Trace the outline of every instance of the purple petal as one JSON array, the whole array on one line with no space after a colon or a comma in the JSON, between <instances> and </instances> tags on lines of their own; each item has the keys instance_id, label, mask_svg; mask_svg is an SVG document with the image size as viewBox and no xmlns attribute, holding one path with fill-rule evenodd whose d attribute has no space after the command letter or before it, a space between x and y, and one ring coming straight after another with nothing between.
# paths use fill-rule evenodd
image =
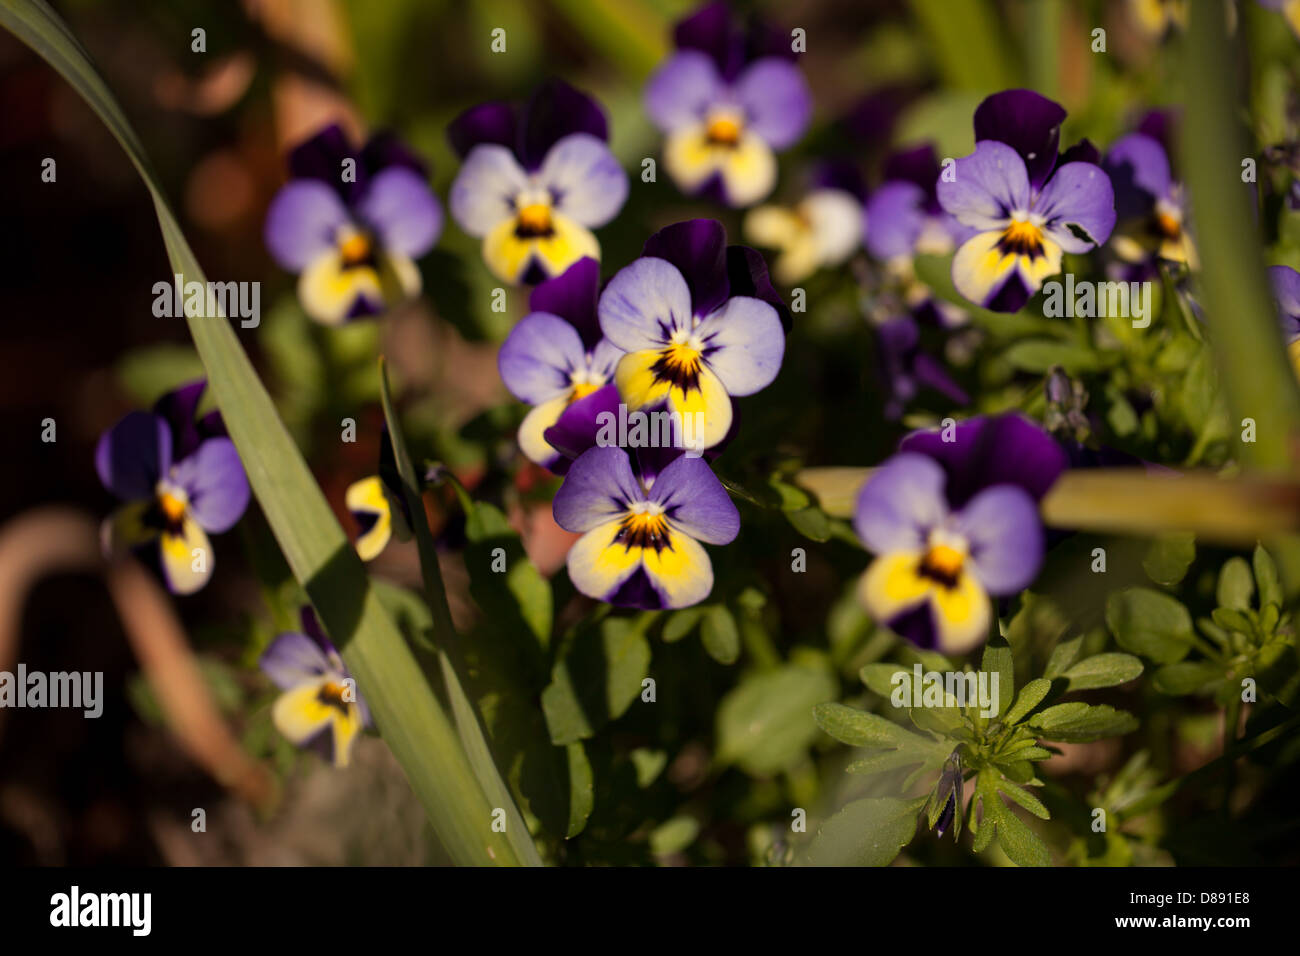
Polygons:
<instances>
[{"instance_id":1,"label":"purple petal","mask_svg":"<svg viewBox=\"0 0 1300 956\"><path fill-rule=\"evenodd\" d=\"M1029 183L1024 163L1014 149L1001 142L987 140L977 144L974 154L955 160L953 181L942 179L935 186L940 204L962 224L982 230L1002 228L1013 211L1028 211L1030 198Z\"/></svg>"},{"instance_id":2,"label":"purple petal","mask_svg":"<svg viewBox=\"0 0 1300 956\"><path fill-rule=\"evenodd\" d=\"M707 463L701 458L682 454L658 472L650 491L650 500L662 505L669 519L688 535L704 543L722 545L733 541L740 529L740 516L730 497Z\"/></svg>"},{"instance_id":3,"label":"purple petal","mask_svg":"<svg viewBox=\"0 0 1300 956\"><path fill-rule=\"evenodd\" d=\"M564 457L559 461L547 467L556 474L566 474L572 462L589 449L595 447L603 422L609 420L601 417L604 413L611 415L617 420L621 399L616 385L610 384L568 406L554 425L547 429L542 436Z\"/></svg>"},{"instance_id":4,"label":"purple petal","mask_svg":"<svg viewBox=\"0 0 1300 956\"><path fill-rule=\"evenodd\" d=\"M823 160L815 165L809 177L810 191L822 189L836 189L849 193L865 206L867 195L861 172L855 162L847 160Z\"/></svg>"},{"instance_id":5,"label":"purple petal","mask_svg":"<svg viewBox=\"0 0 1300 956\"><path fill-rule=\"evenodd\" d=\"M666 260L674 265L684 278L689 289L691 314L698 316L706 315L719 307L731 293L728 281L725 229L719 221L710 219L694 219L673 224L652 235L643 248L643 255Z\"/></svg>"},{"instance_id":6,"label":"purple petal","mask_svg":"<svg viewBox=\"0 0 1300 956\"><path fill-rule=\"evenodd\" d=\"M871 255L879 259L885 259L912 254L925 224L926 217L922 207L926 196L921 187L911 182L893 181L884 184L871 195L866 210L866 244Z\"/></svg>"},{"instance_id":7,"label":"purple petal","mask_svg":"<svg viewBox=\"0 0 1300 956\"><path fill-rule=\"evenodd\" d=\"M859 493L855 511L854 528L867 549L878 555L899 551L920 549L924 544L929 531L943 522L949 514L944 497L945 474L942 468L929 457L904 452L893 456L871 474Z\"/></svg>"},{"instance_id":8,"label":"purple petal","mask_svg":"<svg viewBox=\"0 0 1300 956\"><path fill-rule=\"evenodd\" d=\"M1071 162L1085 162L1101 166L1102 159L1100 151L1089 139L1083 138L1062 152L1058 158L1056 168Z\"/></svg>"},{"instance_id":9,"label":"purple petal","mask_svg":"<svg viewBox=\"0 0 1300 956\"><path fill-rule=\"evenodd\" d=\"M1013 594L1031 584L1042 563L1044 547L1044 534L1036 503L1021 487L1000 485L980 491L955 517L955 529L967 539L978 579L988 593L997 596Z\"/></svg>"},{"instance_id":10,"label":"purple petal","mask_svg":"<svg viewBox=\"0 0 1300 956\"><path fill-rule=\"evenodd\" d=\"M1127 219L1148 215L1156 201L1167 196L1172 183L1168 158L1162 146L1154 138L1135 132L1120 139L1107 152L1103 166L1113 185L1117 212L1120 218Z\"/></svg>"},{"instance_id":11,"label":"purple petal","mask_svg":"<svg viewBox=\"0 0 1300 956\"><path fill-rule=\"evenodd\" d=\"M759 252L746 246L732 245L726 248L726 262L729 296L745 296L762 300L775 309L784 329L788 331L792 325L792 314L771 282L765 260Z\"/></svg>"},{"instance_id":12,"label":"purple petal","mask_svg":"<svg viewBox=\"0 0 1300 956\"><path fill-rule=\"evenodd\" d=\"M782 150L794 144L804 133L812 113L812 98L805 79L797 66L786 60L772 57L758 60L746 67L737 80L733 92L746 111L748 128L776 150Z\"/></svg>"},{"instance_id":13,"label":"purple petal","mask_svg":"<svg viewBox=\"0 0 1300 956\"><path fill-rule=\"evenodd\" d=\"M1035 211L1046 218L1043 229L1068 253L1084 253L1108 240L1116 220L1115 201L1110 179L1100 167L1087 163L1070 163L1056 170L1035 203Z\"/></svg>"},{"instance_id":14,"label":"purple petal","mask_svg":"<svg viewBox=\"0 0 1300 956\"><path fill-rule=\"evenodd\" d=\"M1300 272L1287 266L1276 265L1267 269L1279 311L1279 316L1287 344L1300 337Z\"/></svg>"},{"instance_id":15,"label":"purple petal","mask_svg":"<svg viewBox=\"0 0 1300 956\"><path fill-rule=\"evenodd\" d=\"M414 258L422 256L434 245L442 228L442 208L426 182L420 175L405 167L399 166L384 170L373 178L357 205L358 212L376 232L384 248Z\"/></svg>"},{"instance_id":16,"label":"purple petal","mask_svg":"<svg viewBox=\"0 0 1300 956\"><path fill-rule=\"evenodd\" d=\"M774 380L780 369L784 353L785 337L779 316L769 304L758 299L735 295L720 309L703 320L695 331L704 345L704 360L719 378L729 394L735 396L751 395L764 388Z\"/></svg>"},{"instance_id":17,"label":"purple petal","mask_svg":"<svg viewBox=\"0 0 1300 956\"><path fill-rule=\"evenodd\" d=\"M710 56L720 74L729 79L739 71L744 60L744 38L734 27L729 7L725 0L715 0L701 8L695 13L677 23L674 30L675 45L680 49L696 50Z\"/></svg>"},{"instance_id":18,"label":"purple petal","mask_svg":"<svg viewBox=\"0 0 1300 956\"><path fill-rule=\"evenodd\" d=\"M1067 112L1058 104L1031 90L1018 89L1000 92L985 99L976 110L974 118L975 136L977 142L989 140L999 141L1013 148L1021 157L1027 170L1029 184L1036 192L1046 181L1057 161L1060 126Z\"/></svg>"},{"instance_id":19,"label":"purple petal","mask_svg":"<svg viewBox=\"0 0 1300 956\"><path fill-rule=\"evenodd\" d=\"M910 149L896 152L887 157L882 178L887 182L899 180L915 184L923 190L927 199L934 199L935 189L941 173L941 168L932 145L928 143Z\"/></svg>"},{"instance_id":20,"label":"purple petal","mask_svg":"<svg viewBox=\"0 0 1300 956\"><path fill-rule=\"evenodd\" d=\"M211 438L201 444L197 451L177 463L172 470L171 477L187 492L190 509L199 525L207 531L214 533L222 533L234 525L242 515L249 501L250 489L246 475L233 442L227 438Z\"/></svg>"},{"instance_id":21,"label":"purple petal","mask_svg":"<svg viewBox=\"0 0 1300 956\"><path fill-rule=\"evenodd\" d=\"M428 167L422 158L412 150L394 134L388 131L380 131L370 138L361 151L359 165L369 172L376 175L385 170L395 168L404 168L410 170L423 180L428 179Z\"/></svg>"},{"instance_id":22,"label":"purple petal","mask_svg":"<svg viewBox=\"0 0 1300 956\"><path fill-rule=\"evenodd\" d=\"M344 159L355 158L350 140L338 124L331 124L290 150L288 161L291 178L318 180L328 185L341 196L347 196L342 180L342 163Z\"/></svg>"},{"instance_id":23,"label":"purple petal","mask_svg":"<svg viewBox=\"0 0 1300 956\"><path fill-rule=\"evenodd\" d=\"M172 435L172 459L181 460L193 452L213 426L220 426L224 435L224 426L219 419L209 423L208 418L217 413L210 413L202 424L196 421L196 412L206 388L206 379L201 379L182 386L160 397L153 407L153 413L166 421Z\"/></svg>"},{"instance_id":24,"label":"purple petal","mask_svg":"<svg viewBox=\"0 0 1300 956\"><path fill-rule=\"evenodd\" d=\"M540 166L553 146L564 137L577 133L586 133L602 141L608 141L608 127L604 113L595 100L558 79L552 79L541 85L534 93L523 110L519 132L518 155L526 170L532 171Z\"/></svg>"},{"instance_id":25,"label":"purple petal","mask_svg":"<svg viewBox=\"0 0 1300 956\"><path fill-rule=\"evenodd\" d=\"M966 392L951 378L943 364L932 356L924 352L917 352L913 364L913 374L917 385L928 388L941 394L959 406L964 406L970 404L970 399Z\"/></svg>"},{"instance_id":26,"label":"purple petal","mask_svg":"<svg viewBox=\"0 0 1300 956\"><path fill-rule=\"evenodd\" d=\"M295 632L286 632L277 636L264 651L259 660L259 667L279 688L287 690L318 678L332 669L330 661L315 640L306 634Z\"/></svg>"},{"instance_id":27,"label":"purple petal","mask_svg":"<svg viewBox=\"0 0 1300 956\"><path fill-rule=\"evenodd\" d=\"M158 481L172 466L172 437L167 424L162 418L146 412L135 411L128 414L100 437L95 454L96 468L103 486L124 501L152 498Z\"/></svg>"},{"instance_id":28,"label":"purple petal","mask_svg":"<svg viewBox=\"0 0 1300 956\"><path fill-rule=\"evenodd\" d=\"M350 221L349 214L335 190L325 183L312 179L294 179L279 190L268 208L264 232L266 246L277 263L288 271L299 272L322 253L332 249L335 234L339 227Z\"/></svg>"},{"instance_id":29,"label":"purple petal","mask_svg":"<svg viewBox=\"0 0 1300 956\"><path fill-rule=\"evenodd\" d=\"M515 397L531 405L539 405L567 391L572 384L572 373L585 367L585 349L578 333L567 321L551 313L535 312L526 316L514 327L501 347L498 357L498 367L503 382Z\"/></svg>"},{"instance_id":30,"label":"purple petal","mask_svg":"<svg viewBox=\"0 0 1300 956\"><path fill-rule=\"evenodd\" d=\"M616 274L607 285L598 302L598 313L602 330L606 338L617 347L628 352L661 347L669 342L673 330L692 328L690 291L685 280L674 264L660 258L647 256L635 260Z\"/></svg>"},{"instance_id":31,"label":"purple petal","mask_svg":"<svg viewBox=\"0 0 1300 956\"><path fill-rule=\"evenodd\" d=\"M623 449L612 447L594 447L583 453L571 466L553 501L553 516L562 528L571 532L584 533L624 513L630 503L642 500L646 497L633 473L628 455Z\"/></svg>"},{"instance_id":32,"label":"purple petal","mask_svg":"<svg viewBox=\"0 0 1300 956\"><path fill-rule=\"evenodd\" d=\"M449 204L452 215L465 232L477 238L485 237L495 226L514 215L514 198L529 185L527 176L510 150L497 144L480 144L470 152L452 184L449 195Z\"/></svg>"},{"instance_id":33,"label":"purple petal","mask_svg":"<svg viewBox=\"0 0 1300 956\"><path fill-rule=\"evenodd\" d=\"M490 144L503 146L513 152L518 142L518 109L512 104L498 101L484 103L465 110L450 123L447 129L448 139L454 151L464 160L477 145Z\"/></svg>"},{"instance_id":34,"label":"purple petal","mask_svg":"<svg viewBox=\"0 0 1300 956\"><path fill-rule=\"evenodd\" d=\"M616 216L627 198L628 180L626 173L603 140L585 133L576 133L565 137L555 144L546 155L538 174L539 183L549 189L554 197L556 211L589 228L603 226Z\"/></svg>"},{"instance_id":35,"label":"purple petal","mask_svg":"<svg viewBox=\"0 0 1300 956\"><path fill-rule=\"evenodd\" d=\"M644 95L645 108L652 121L661 131L668 132L701 120L710 105L720 98L723 92L721 79L716 66L709 56L696 50L686 50L673 55L658 68L647 83Z\"/></svg>"},{"instance_id":36,"label":"purple petal","mask_svg":"<svg viewBox=\"0 0 1300 956\"><path fill-rule=\"evenodd\" d=\"M599 294L600 273L598 260L584 256L560 275L542 282L532 290L529 301L530 309L535 312L548 312L566 319L579 333L587 348L593 347L602 338L596 309Z\"/></svg>"},{"instance_id":37,"label":"purple petal","mask_svg":"<svg viewBox=\"0 0 1300 956\"><path fill-rule=\"evenodd\" d=\"M999 484L1013 484L1022 488L1037 501L1043 497L1067 465L1066 455L1057 442L1037 424L1017 413L993 417L980 416L958 423L951 432L952 441L943 441L944 429L912 432L900 444L900 451L920 453L939 462L947 475L946 496L952 508L961 508L982 489Z\"/></svg>"}]
</instances>

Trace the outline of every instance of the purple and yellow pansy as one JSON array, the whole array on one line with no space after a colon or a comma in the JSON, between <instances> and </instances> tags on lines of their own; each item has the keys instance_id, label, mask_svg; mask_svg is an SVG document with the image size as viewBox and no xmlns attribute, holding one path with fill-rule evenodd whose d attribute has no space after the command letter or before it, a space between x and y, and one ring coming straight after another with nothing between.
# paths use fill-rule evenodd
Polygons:
<instances>
[{"instance_id":1,"label":"purple and yellow pansy","mask_svg":"<svg viewBox=\"0 0 1300 956\"><path fill-rule=\"evenodd\" d=\"M358 527L358 535L354 546L362 561L371 561L384 551L393 536L402 541L410 540L412 533L411 516L404 497L388 430L385 424L380 438L380 458L378 474L365 477L350 485L345 492L345 505Z\"/></svg>"},{"instance_id":2,"label":"purple and yellow pansy","mask_svg":"<svg viewBox=\"0 0 1300 956\"><path fill-rule=\"evenodd\" d=\"M940 176L936 193L943 208L975 233L960 245L953 259L952 277L956 287L966 299L993 311L1016 312L1037 292L1045 279L1060 272L1064 253L1084 253L1107 241L1117 217L1110 179L1096 161L1096 150L1085 141L1058 155L1060 126L1067 113L1057 104L1030 90L1009 90L987 97L975 111L976 152L957 160L950 176Z\"/></svg>"},{"instance_id":3,"label":"purple and yellow pansy","mask_svg":"<svg viewBox=\"0 0 1300 956\"><path fill-rule=\"evenodd\" d=\"M1277 265L1269 268L1269 276L1277 308L1280 327L1286 344L1289 361L1300 377L1300 273L1288 266Z\"/></svg>"},{"instance_id":4,"label":"purple and yellow pansy","mask_svg":"<svg viewBox=\"0 0 1300 956\"><path fill-rule=\"evenodd\" d=\"M215 411L199 420L195 415L206 383L198 380L160 398L152 412L131 412L100 437L95 454L96 468L103 486L125 502L103 525L104 548L109 554L128 549L156 569L172 593L191 594L207 584L215 564L208 535L227 531L241 518L251 493L237 452Z\"/></svg>"},{"instance_id":5,"label":"purple and yellow pansy","mask_svg":"<svg viewBox=\"0 0 1300 956\"><path fill-rule=\"evenodd\" d=\"M522 107L503 102L487 102L462 113L448 128L449 141L464 162L451 187L449 202L453 217L466 233L482 240L482 257L493 274L507 282L532 284L559 275L580 258L600 259L600 246L592 231L613 219L627 199L628 176L607 146L608 128L604 112L593 99L560 81L553 80L541 86Z\"/></svg>"},{"instance_id":6,"label":"purple and yellow pansy","mask_svg":"<svg viewBox=\"0 0 1300 956\"><path fill-rule=\"evenodd\" d=\"M594 447L583 453L571 466L553 502L554 519L563 529L582 535L568 552L567 567L574 586L583 594L615 605L648 609L685 607L702 601L713 588L712 562L701 543L719 545L730 543L739 532L739 513L705 460L680 454L652 479L637 475L627 452L617 447Z\"/></svg>"},{"instance_id":7,"label":"purple and yellow pansy","mask_svg":"<svg viewBox=\"0 0 1300 956\"><path fill-rule=\"evenodd\" d=\"M359 151L353 149L339 126L330 126L290 152L291 179L270 202L265 225L265 241L272 256L282 267L299 274L298 295L304 311L316 321L329 325L380 312L420 292L422 280L413 260L427 253L440 235L443 219L441 206L428 185L426 169L420 160L393 137L384 133L373 138Z\"/></svg>"},{"instance_id":8,"label":"purple and yellow pansy","mask_svg":"<svg viewBox=\"0 0 1300 956\"><path fill-rule=\"evenodd\" d=\"M295 746L313 748L338 769L348 765L353 744L363 729L371 724L369 709L337 650L321 630L313 610L308 606L301 613L301 631L282 633L274 639L260 658L259 667L283 692L272 705L272 721L277 730Z\"/></svg>"},{"instance_id":9,"label":"purple and yellow pansy","mask_svg":"<svg viewBox=\"0 0 1300 956\"><path fill-rule=\"evenodd\" d=\"M530 296L531 311L512 330L498 353L498 368L505 386L516 398L532 406L517 432L520 448L528 459L559 474L570 460L548 441L548 431L565 420L560 433L594 431L593 403L582 401L613 382L615 371L624 352L602 336L597 314L600 281L598 261L583 257L561 275L537 285Z\"/></svg>"},{"instance_id":10,"label":"purple and yellow pansy","mask_svg":"<svg viewBox=\"0 0 1300 956\"><path fill-rule=\"evenodd\" d=\"M744 218L743 231L747 239L757 245L777 250L772 269L773 277L782 285L792 285L812 275L820 269L838 266L847 260L862 244L863 220L863 188L854 170L842 169L836 164L823 164L814 174L811 188L793 205L766 204L753 208Z\"/></svg>"},{"instance_id":11,"label":"purple and yellow pansy","mask_svg":"<svg viewBox=\"0 0 1300 956\"><path fill-rule=\"evenodd\" d=\"M616 273L599 298L598 317L606 340L625 352L614 373L619 395L630 411L664 407L682 417L688 447L698 452L716 445L726 437L733 421L732 396L752 395L773 382L783 359L787 310L770 283L761 255L748 248L728 245L722 224L704 219L677 223L656 233L645 245L642 257Z\"/></svg>"},{"instance_id":12,"label":"purple and yellow pansy","mask_svg":"<svg viewBox=\"0 0 1300 956\"><path fill-rule=\"evenodd\" d=\"M1186 199L1182 185L1173 178L1167 150L1160 140L1143 129L1118 139L1106 153L1102 165L1113 185L1118 226L1109 246L1125 263L1142 271L1133 278L1148 278L1156 273L1155 263L1162 260L1196 268L1195 248L1187 229Z\"/></svg>"},{"instance_id":13,"label":"purple and yellow pansy","mask_svg":"<svg viewBox=\"0 0 1300 956\"><path fill-rule=\"evenodd\" d=\"M791 147L803 134L811 117L812 101L805 79L795 63L790 36L759 26L751 30L733 21L726 2L710 3L675 26L676 52L650 77L645 92L645 106L651 119L665 135L664 164L675 183L687 194L706 193L734 207L747 207L769 195L778 177L775 153Z\"/></svg>"}]
</instances>

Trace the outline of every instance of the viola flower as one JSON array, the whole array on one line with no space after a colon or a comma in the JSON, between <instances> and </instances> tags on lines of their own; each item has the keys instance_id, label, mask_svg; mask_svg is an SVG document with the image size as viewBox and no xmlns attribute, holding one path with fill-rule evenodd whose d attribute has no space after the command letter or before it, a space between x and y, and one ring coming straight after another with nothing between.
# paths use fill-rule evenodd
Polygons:
<instances>
[{"instance_id":1,"label":"viola flower","mask_svg":"<svg viewBox=\"0 0 1300 956\"><path fill-rule=\"evenodd\" d=\"M932 145L927 143L892 155L886 160L883 183L871 194L866 207L866 247L873 257L886 262L901 259L910 260L917 255L945 255L974 233L942 208L937 191L941 168Z\"/></svg>"},{"instance_id":2,"label":"viola flower","mask_svg":"<svg viewBox=\"0 0 1300 956\"><path fill-rule=\"evenodd\" d=\"M555 521L564 529L582 535L568 552L567 567L575 587L584 594L615 605L648 609L686 607L705 599L713 587L711 559L700 543L719 545L730 543L739 532L739 513L705 460L680 454L651 481L636 476L626 451L613 447L594 447L583 453L572 465L552 504Z\"/></svg>"},{"instance_id":3,"label":"viola flower","mask_svg":"<svg viewBox=\"0 0 1300 956\"><path fill-rule=\"evenodd\" d=\"M433 247L442 229L442 208L427 184L427 171L420 160L389 134L376 135L358 153L352 149L341 129L335 124L293 150L289 159L291 179L274 197L266 214L265 241L274 259L287 270L299 273L298 296L305 312L316 321L334 326L353 318L380 313L392 305L420 293L421 276L413 261Z\"/></svg>"},{"instance_id":4,"label":"viola flower","mask_svg":"<svg viewBox=\"0 0 1300 956\"><path fill-rule=\"evenodd\" d=\"M726 245L726 233L719 222L701 219L674 224L653 235L643 248L643 256L613 276L598 301L599 322L608 342L628 353L619 361L614 378L629 411L663 406L682 417L686 446L699 451L720 443L727 434L733 421L732 396L752 395L772 382L780 369L788 313L771 285L761 256L749 248Z\"/></svg>"},{"instance_id":5,"label":"viola flower","mask_svg":"<svg viewBox=\"0 0 1300 956\"><path fill-rule=\"evenodd\" d=\"M1116 211L1120 226L1111 242L1111 247L1123 261L1134 266L1150 266L1149 272L1154 273L1157 260L1186 264L1192 268L1196 267L1195 249L1185 223L1187 216L1186 199L1182 185L1172 178L1169 160L1164 147L1157 139L1142 132L1136 132L1123 137L1110 147L1102 164L1114 187Z\"/></svg>"},{"instance_id":6,"label":"viola flower","mask_svg":"<svg viewBox=\"0 0 1300 956\"><path fill-rule=\"evenodd\" d=\"M726 3L718 0L676 25L674 35L678 51L659 67L647 84L644 101L650 118L665 135L664 164L677 186L688 194L706 193L734 207L747 207L769 195L778 174L775 153L791 147L803 134L811 117L812 97L802 74L792 61L795 57L788 35L760 28L748 32L732 20Z\"/></svg>"},{"instance_id":7,"label":"viola flower","mask_svg":"<svg viewBox=\"0 0 1300 956\"><path fill-rule=\"evenodd\" d=\"M302 631L282 633L274 639L260 658L259 667L283 692L272 706L271 716L276 729L295 746L313 748L339 768L348 766L352 744L365 726L372 724L369 709L337 650L320 628L313 610L308 606L301 613Z\"/></svg>"},{"instance_id":8,"label":"viola flower","mask_svg":"<svg viewBox=\"0 0 1300 956\"><path fill-rule=\"evenodd\" d=\"M190 594L205 586L213 571L214 559L207 534L225 532L237 522L248 504L250 490L241 461L216 412L196 422L195 415L206 382L199 380L161 398L152 412L132 411L101 436L96 449L96 468L104 487L126 502L105 521L102 534L106 552L129 549L159 572L172 593Z\"/></svg>"},{"instance_id":9,"label":"viola flower","mask_svg":"<svg viewBox=\"0 0 1300 956\"><path fill-rule=\"evenodd\" d=\"M824 167L814 178L813 187L793 206L767 204L754 208L746 216L742 227L746 237L760 246L778 250L772 271L777 281L785 285L792 285L810 276L820 269L834 267L844 263L862 242L863 211L862 190Z\"/></svg>"},{"instance_id":10,"label":"viola flower","mask_svg":"<svg viewBox=\"0 0 1300 956\"><path fill-rule=\"evenodd\" d=\"M623 206L628 192L627 176L607 145L608 131L605 115L594 99L555 79L541 86L522 108L503 102L488 102L463 112L448 128L449 141L464 162L451 188L449 201L453 217L467 234L483 240L482 255L490 271L505 282L533 284L560 274L582 257L600 258L600 246L591 230L609 223Z\"/></svg>"},{"instance_id":11,"label":"viola flower","mask_svg":"<svg viewBox=\"0 0 1300 956\"><path fill-rule=\"evenodd\" d=\"M1278 310L1279 322L1286 343L1289 360L1300 377L1300 272L1287 266L1277 265L1268 269Z\"/></svg>"},{"instance_id":12,"label":"viola flower","mask_svg":"<svg viewBox=\"0 0 1300 956\"><path fill-rule=\"evenodd\" d=\"M987 97L975 112L976 152L956 161L953 181L941 177L936 190L942 207L977 233L960 245L953 259L952 276L957 288L968 300L995 311L1014 312L1021 308L1048 277L1060 272L1063 253L1084 253L1107 241L1115 222L1114 196L1109 178L1096 162L1075 160L1076 155L1092 157L1096 153L1089 145L1077 146L1058 157L1059 126L1067 114L1059 105L1029 90L1010 90Z\"/></svg>"},{"instance_id":13,"label":"viola flower","mask_svg":"<svg viewBox=\"0 0 1300 956\"><path fill-rule=\"evenodd\" d=\"M594 415L586 414L593 404L580 402L611 383L623 351L602 337L597 312L599 289L599 264L592 258L582 258L561 275L537 285L530 297L531 311L512 330L500 350L497 363L504 384L516 398L533 406L518 430L519 446L527 458L559 474L569 460L548 441L546 432L568 415L565 429L583 428L585 422L594 427Z\"/></svg>"},{"instance_id":14,"label":"viola flower","mask_svg":"<svg viewBox=\"0 0 1300 956\"><path fill-rule=\"evenodd\" d=\"M402 488L388 431L385 424L380 441L380 460L378 474L366 477L350 485L345 492L345 505L360 530L354 546L362 561L371 561L381 553L394 536L403 541L410 540L412 533L412 521Z\"/></svg>"},{"instance_id":15,"label":"viola flower","mask_svg":"<svg viewBox=\"0 0 1300 956\"><path fill-rule=\"evenodd\" d=\"M863 486L856 505L855 530L866 547L876 555L863 576L859 592L866 609L878 621L920 647L954 655L971 650L986 639L991 621L990 596L1012 595L1031 584L1043 559L1044 535L1034 499L1017 485L1002 484L982 489L958 509L951 508L944 492L948 479L939 462L918 453L900 452L875 471Z\"/></svg>"}]
</instances>

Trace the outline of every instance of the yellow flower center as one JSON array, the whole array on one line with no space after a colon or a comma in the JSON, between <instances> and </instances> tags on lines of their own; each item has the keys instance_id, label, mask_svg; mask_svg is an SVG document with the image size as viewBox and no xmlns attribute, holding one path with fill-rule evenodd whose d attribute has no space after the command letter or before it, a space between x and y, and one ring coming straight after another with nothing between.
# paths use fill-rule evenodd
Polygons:
<instances>
[{"instance_id":1,"label":"yellow flower center","mask_svg":"<svg viewBox=\"0 0 1300 956\"><path fill-rule=\"evenodd\" d=\"M1043 234L1039 227L1028 221L1014 220L1006 227L998 243L998 247L1005 253L1034 257L1041 255L1043 251Z\"/></svg>"},{"instance_id":2,"label":"yellow flower center","mask_svg":"<svg viewBox=\"0 0 1300 956\"><path fill-rule=\"evenodd\" d=\"M1159 235L1167 239L1178 239L1181 234L1181 220L1177 215L1167 212L1160 212L1156 217L1156 226Z\"/></svg>"},{"instance_id":3,"label":"yellow flower center","mask_svg":"<svg viewBox=\"0 0 1300 956\"><path fill-rule=\"evenodd\" d=\"M335 708L346 715L349 701L345 700L345 685L333 681L329 681L322 685L317 695L318 702L326 706Z\"/></svg>"},{"instance_id":4,"label":"yellow flower center","mask_svg":"<svg viewBox=\"0 0 1300 956\"><path fill-rule=\"evenodd\" d=\"M570 393L569 402L571 404L588 396L599 390L602 386L600 384L589 382L580 382L573 385Z\"/></svg>"},{"instance_id":5,"label":"yellow flower center","mask_svg":"<svg viewBox=\"0 0 1300 956\"><path fill-rule=\"evenodd\" d=\"M522 207L518 210L515 234L521 238L549 236L553 231L553 227L550 206L544 203L532 203Z\"/></svg>"},{"instance_id":6,"label":"yellow flower center","mask_svg":"<svg viewBox=\"0 0 1300 956\"><path fill-rule=\"evenodd\" d=\"M702 362L702 352L688 342L675 342L663 349L659 357L650 369L657 381L666 381L684 390L697 389Z\"/></svg>"},{"instance_id":7,"label":"yellow flower center","mask_svg":"<svg viewBox=\"0 0 1300 956\"><path fill-rule=\"evenodd\" d=\"M339 251L345 266L354 266L368 261L372 255L372 245L369 237L362 233L357 232L347 236L339 245Z\"/></svg>"},{"instance_id":8,"label":"yellow flower center","mask_svg":"<svg viewBox=\"0 0 1300 956\"><path fill-rule=\"evenodd\" d=\"M167 492L161 492L158 497L158 504L165 518L170 525L179 525L185 516L186 508L186 501Z\"/></svg>"},{"instance_id":9,"label":"yellow flower center","mask_svg":"<svg viewBox=\"0 0 1300 956\"><path fill-rule=\"evenodd\" d=\"M617 533L612 544L623 544L626 549L636 548L652 548L658 552L666 547L671 548L667 520L664 514L647 512L629 512L621 522Z\"/></svg>"},{"instance_id":10,"label":"yellow flower center","mask_svg":"<svg viewBox=\"0 0 1300 956\"><path fill-rule=\"evenodd\" d=\"M711 144L723 146L734 146L738 144L742 134L743 128L742 122L735 116L727 114L713 116L709 121L706 128L706 137Z\"/></svg>"},{"instance_id":11,"label":"yellow flower center","mask_svg":"<svg viewBox=\"0 0 1300 956\"><path fill-rule=\"evenodd\" d=\"M935 544L928 549L922 560L918 573L922 576L930 578L949 587L955 586L960 576L965 558L963 551L943 544Z\"/></svg>"}]
</instances>

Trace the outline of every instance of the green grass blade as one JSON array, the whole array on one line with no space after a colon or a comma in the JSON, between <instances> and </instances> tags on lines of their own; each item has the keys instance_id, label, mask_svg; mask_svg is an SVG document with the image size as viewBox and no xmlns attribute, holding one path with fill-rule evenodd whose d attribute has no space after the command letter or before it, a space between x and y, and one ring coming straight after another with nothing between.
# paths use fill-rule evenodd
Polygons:
<instances>
[{"instance_id":1,"label":"green grass blade","mask_svg":"<svg viewBox=\"0 0 1300 956\"><path fill-rule=\"evenodd\" d=\"M454 861L466 864L517 863L514 850L503 834L491 831L491 810L446 717L396 626L381 606L358 559L247 358L229 322L222 318L186 317L189 328L208 375L209 384L246 469L253 490L295 576L302 583L368 701L380 732L404 769L439 839ZM52 65L94 109L121 144L151 192L172 267L188 281L204 281L203 274L184 237L140 143L121 110L68 28L42 0L0 0L0 23Z\"/></svg>"},{"instance_id":2,"label":"green grass blade","mask_svg":"<svg viewBox=\"0 0 1300 956\"><path fill-rule=\"evenodd\" d=\"M461 678L466 672L443 583L435 545L419 489L420 485L393 406L385 361L381 358L379 364L381 399L404 496L412 519L412 528L417 544L426 598L433 620L434 640L452 714L462 745L481 787L494 807L503 808L506 813L507 835L520 861L526 865L539 866L543 863L508 787L498 770L477 711L464 689Z\"/></svg>"}]
</instances>

